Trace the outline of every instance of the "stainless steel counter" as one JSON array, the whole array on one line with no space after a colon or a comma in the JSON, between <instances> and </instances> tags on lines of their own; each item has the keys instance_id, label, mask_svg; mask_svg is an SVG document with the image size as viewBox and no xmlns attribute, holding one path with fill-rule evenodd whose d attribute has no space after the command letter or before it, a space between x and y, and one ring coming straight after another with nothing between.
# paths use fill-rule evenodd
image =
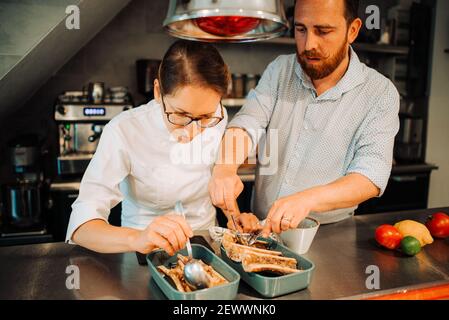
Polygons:
<instances>
[{"instance_id":1,"label":"stainless steel counter","mask_svg":"<svg viewBox=\"0 0 449 320\"><path fill-rule=\"evenodd\" d=\"M412 219L424 221L428 214L438 210L432 210L359 216L336 224L321 227L309 252L306 256L315 263L316 267L311 284L307 289L282 297L278 299L326 299L345 298L379 292L367 289L365 283L368 276L365 269L370 265L377 265L380 271L380 290L386 290L410 286L421 286L437 282L449 282L449 240L436 240L433 244L426 246L416 257L406 257L399 253L378 248L373 239L374 231L377 226L384 223L392 223L404 219ZM61 243L46 244L0 248L0 299L164 299L163 294L151 279L147 267L138 265L135 254L98 254L79 247ZM78 266L80 273L80 290L67 290L66 283L67 277L66 268L72 265ZM237 299L256 299L262 298L242 281ZM209 240L207 232L198 232Z\"/></svg>"}]
</instances>

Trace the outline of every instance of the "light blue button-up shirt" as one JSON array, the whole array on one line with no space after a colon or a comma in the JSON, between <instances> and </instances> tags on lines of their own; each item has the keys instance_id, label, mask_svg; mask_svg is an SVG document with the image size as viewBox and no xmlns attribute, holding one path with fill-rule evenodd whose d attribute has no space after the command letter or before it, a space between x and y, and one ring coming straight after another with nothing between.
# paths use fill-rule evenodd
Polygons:
<instances>
[{"instance_id":1,"label":"light blue button-up shirt","mask_svg":"<svg viewBox=\"0 0 449 320\"><path fill-rule=\"evenodd\" d=\"M378 72L362 63L351 47L349 65L345 74L335 86L318 96L309 77L304 73L294 54L280 56L267 67L257 87L249 93L246 103L227 126L244 128L249 133L254 145L258 144L259 154L268 153L271 169L267 170L259 162L256 172L255 191L253 195L253 211L261 220L266 217L274 201L280 198L315 186L327 184L350 173L358 173L364 175L380 189L380 196L384 192L391 172L394 140L399 128L399 94L392 82ZM342 220L352 215L356 207L321 213L312 212L311 216L317 218L322 223L330 223ZM276 132L277 139L260 139L260 132ZM270 155L268 149L274 151Z\"/></svg>"}]
</instances>

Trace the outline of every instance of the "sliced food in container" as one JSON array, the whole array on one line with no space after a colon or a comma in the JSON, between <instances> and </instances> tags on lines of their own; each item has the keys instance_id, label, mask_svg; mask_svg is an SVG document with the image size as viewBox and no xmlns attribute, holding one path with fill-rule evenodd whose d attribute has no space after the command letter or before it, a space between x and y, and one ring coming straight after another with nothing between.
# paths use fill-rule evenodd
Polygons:
<instances>
[{"instance_id":1,"label":"sliced food in container","mask_svg":"<svg viewBox=\"0 0 449 320\"><path fill-rule=\"evenodd\" d=\"M216 255L204 246L196 244L192 244L193 258L201 260L204 268L210 279L210 287L205 289L195 290L188 285L183 276L183 267L188 260L187 253L185 249L178 252L177 255L170 257L164 250L157 250L147 255L147 260L152 279L158 286L167 298L173 300L226 300L235 299L237 294L240 277L238 273Z\"/></svg>"},{"instance_id":2,"label":"sliced food in container","mask_svg":"<svg viewBox=\"0 0 449 320\"><path fill-rule=\"evenodd\" d=\"M301 290L307 288L311 280L314 264L310 261L302 257L285 247L274 241L257 241L255 246L247 246L237 243L235 236L231 233L226 233L223 237L221 249L222 258L241 275L242 279L263 296L268 297L274 297ZM263 244L268 244L263 249Z\"/></svg>"}]
</instances>

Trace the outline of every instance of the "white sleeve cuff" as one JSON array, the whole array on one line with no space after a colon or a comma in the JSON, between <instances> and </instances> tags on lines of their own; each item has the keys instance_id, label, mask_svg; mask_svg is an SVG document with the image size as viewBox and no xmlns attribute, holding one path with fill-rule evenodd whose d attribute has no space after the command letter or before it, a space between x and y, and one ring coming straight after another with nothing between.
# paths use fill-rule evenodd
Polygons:
<instances>
[{"instance_id":1,"label":"white sleeve cuff","mask_svg":"<svg viewBox=\"0 0 449 320\"><path fill-rule=\"evenodd\" d=\"M84 203L79 203L71 207L73 208L70 216L70 220L68 225L65 242L71 244L77 244L72 241L73 234L80 226L89 221L99 219L108 222L106 218L97 212L97 208L95 205L91 205Z\"/></svg>"}]
</instances>

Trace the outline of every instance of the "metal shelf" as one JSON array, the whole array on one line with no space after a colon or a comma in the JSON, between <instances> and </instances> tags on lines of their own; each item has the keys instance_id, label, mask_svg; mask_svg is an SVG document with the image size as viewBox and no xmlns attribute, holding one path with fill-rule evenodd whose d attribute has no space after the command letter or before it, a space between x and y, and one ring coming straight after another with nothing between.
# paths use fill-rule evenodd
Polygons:
<instances>
[{"instance_id":1,"label":"metal shelf","mask_svg":"<svg viewBox=\"0 0 449 320\"><path fill-rule=\"evenodd\" d=\"M284 37L278 37L280 38L275 38L263 41L257 42L260 43L272 44L287 45L296 45L295 39L294 38Z\"/></svg>"},{"instance_id":2,"label":"metal shelf","mask_svg":"<svg viewBox=\"0 0 449 320\"><path fill-rule=\"evenodd\" d=\"M409 52L409 47L405 46L399 46L382 44L360 43L354 43L353 46L354 50L362 52L368 52L388 54L401 55L407 55ZM258 42L259 43L282 45L296 45L294 38L282 37Z\"/></svg>"},{"instance_id":3,"label":"metal shelf","mask_svg":"<svg viewBox=\"0 0 449 320\"><path fill-rule=\"evenodd\" d=\"M367 52L380 53L388 54L401 55L408 55L409 51L409 47L403 46L388 45L382 44L357 43L354 43L353 46L354 50L359 51Z\"/></svg>"}]
</instances>

